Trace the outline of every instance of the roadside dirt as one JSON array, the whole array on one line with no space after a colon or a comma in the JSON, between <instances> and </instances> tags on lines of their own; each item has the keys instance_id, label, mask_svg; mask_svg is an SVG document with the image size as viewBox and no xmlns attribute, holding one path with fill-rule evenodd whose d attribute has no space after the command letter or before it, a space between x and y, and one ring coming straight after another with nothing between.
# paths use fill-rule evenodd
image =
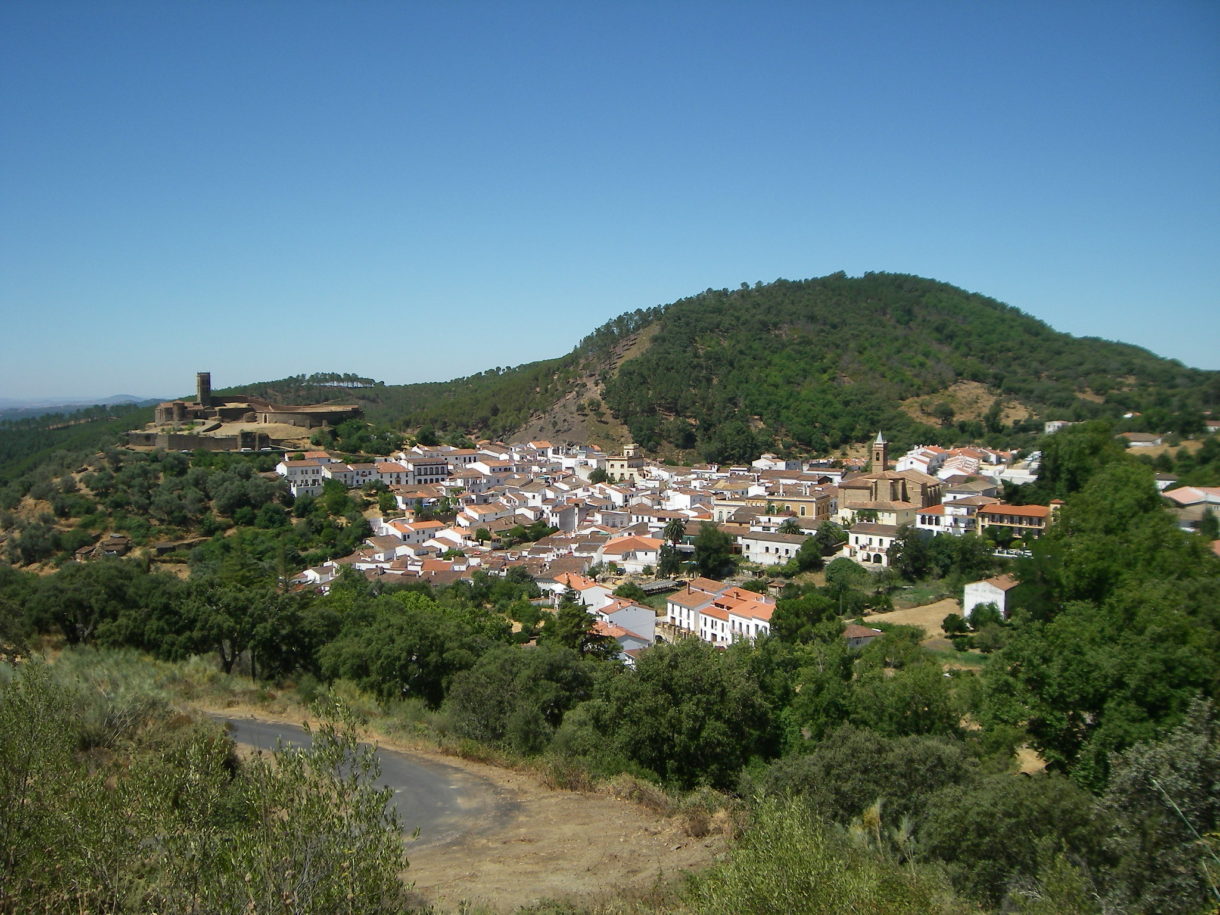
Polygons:
<instances>
[{"instance_id":1,"label":"roadside dirt","mask_svg":"<svg viewBox=\"0 0 1220 915\"><path fill-rule=\"evenodd\" d=\"M408 874L419 897L444 911L458 910L464 905L505 913L543 900L594 902L625 894L641 899L683 873L708 866L725 847L724 836L690 837L677 819L665 818L629 802L601 795L558 791L545 788L529 775L466 763L462 767L498 782L520 806L518 815L503 828L484 831L476 827L464 840L444 846L408 849L410 868Z\"/></svg>"},{"instance_id":2,"label":"roadside dirt","mask_svg":"<svg viewBox=\"0 0 1220 915\"><path fill-rule=\"evenodd\" d=\"M727 847L722 834L691 837L681 817L665 817L645 807L601 793L578 793L547 788L535 774L457 758L423 745L403 743L370 733L368 738L383 747L442 762L492 782L515 807L515 813L503 823L472 822L464 837L441 845L412 847L408 841L409 870L405 874L421 904L430 904L440 911L508 912L546 900L595 904L624 896L646 902L650 895L688 872L709 866ZM208 711L301 724L301 715L275 714L256 706L226 706Z\"/></svg>"}]
</instances>

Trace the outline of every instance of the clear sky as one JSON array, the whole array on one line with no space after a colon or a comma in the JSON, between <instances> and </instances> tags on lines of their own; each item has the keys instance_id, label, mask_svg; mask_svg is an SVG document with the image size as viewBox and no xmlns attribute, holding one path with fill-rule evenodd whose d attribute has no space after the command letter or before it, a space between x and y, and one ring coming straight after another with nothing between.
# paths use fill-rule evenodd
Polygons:
<instances>
[{"instance_id":1,"label":"clear sky","mask_svg":"<svg viewBox=\"0 0 1220 915\"><path fill-rule=\"evenodd\" d=\"M872 270L921 274L1001 299L1069 333L1129 341L1197 367L1220 369L1220 2L714 2L236 2L11 0L0 5L0 397L188 394L197 370L211 370L215 387L318 371L354 372L394 383L442 379L563 354L605 319L715 287Z\"/></svg>"}]
</instances>

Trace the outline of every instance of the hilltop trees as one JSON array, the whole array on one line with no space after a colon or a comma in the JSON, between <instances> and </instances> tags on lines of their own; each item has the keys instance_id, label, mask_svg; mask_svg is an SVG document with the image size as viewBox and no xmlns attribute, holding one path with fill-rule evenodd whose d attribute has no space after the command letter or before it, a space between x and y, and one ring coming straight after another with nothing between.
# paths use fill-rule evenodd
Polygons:
<instances>
[{"instance_id":1,"label":"hilltop trees","mask_svg":"<svg viewBox=\"0 0 1220 915\"><path fill-rule=\"evenodd\" d=\"M961 419L942 393L957 381L972 381L1037 408L1066 411L1071 419L1085 419L1154 406L1154 398L1175 403L1175 413L1200 409L1207 375L1176 367L1135 347L1071 338L999 302L920 277L873 273L852 279L841 273L806 281L784 281L732 291L711 289L668 306L655 317L660 329L644 352L622 363L605 382L604 403L631 429L681 448L680 435L696 431L695 449L709 462L747 460L761 450L790 442L800 449L827 451L886 427L895 440L950 443L954 437L1003 430L1002 411L993 406L980 422ZM918 423L895 405L912 396L933 398L934 425ZM1011 352L1038 352L1038 371L1012 361ZM1074 393L1087 388L1107 396L1105 405L1080 400ZM1121 375L1137 379L1127 390L1117 391L1107 380Z\"/></svg>"}]
</instances>

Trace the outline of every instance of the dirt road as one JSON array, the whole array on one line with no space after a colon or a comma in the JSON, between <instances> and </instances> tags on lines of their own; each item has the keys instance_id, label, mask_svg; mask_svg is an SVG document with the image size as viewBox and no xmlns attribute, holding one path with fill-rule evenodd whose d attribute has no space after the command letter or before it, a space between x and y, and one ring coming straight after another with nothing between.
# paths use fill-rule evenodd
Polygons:
<instances>
[{"instance_id":1,"label":"dirt road","mask_svg":"<svg viewBox=\"0 0 1220 915\"><path fill-rule=\"evenodd\" d=\"M711 863L726 847L722 835L691 838L682 822L606 794L557 791L544 786L531 774L445 756L435 751L380 742L384 784L396 790L395 798L407 829L420 828L420 837L408 843L409 873L419 899L446 912L466 906L504 913L545 899L591 903L625 894L643 899L659 885ZM212 715L237 721L236 737L272 747L277 736L299 740L303 732L287 724L214 710Z\"/></svg>"}]
</instances>

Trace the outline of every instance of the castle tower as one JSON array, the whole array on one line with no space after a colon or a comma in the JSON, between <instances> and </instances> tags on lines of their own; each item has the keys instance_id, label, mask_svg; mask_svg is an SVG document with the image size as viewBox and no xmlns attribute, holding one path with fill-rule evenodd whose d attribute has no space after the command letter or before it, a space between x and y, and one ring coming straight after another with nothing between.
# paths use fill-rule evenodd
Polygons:
<instances>
[{"instance_id":1,"label":"castle tower","mask_svg":"<svg viewBox=\"0 0 1220 915\"><path fill-rule=\"evenodd\" d=\"M197 372L197 401L200 406L211 406L211 385L210 372Z\"/></svg>"},{"instance_id":2,"label":"castle tower","mask_svg":"<svg viewBox=\"0 0 1220 915\"><path fill-rule=\"evenodd\" d=\"M871 468L872 472L881 472L888 469L888 444L880 431L871 448Z\"/></svg>"}]
</instances>

